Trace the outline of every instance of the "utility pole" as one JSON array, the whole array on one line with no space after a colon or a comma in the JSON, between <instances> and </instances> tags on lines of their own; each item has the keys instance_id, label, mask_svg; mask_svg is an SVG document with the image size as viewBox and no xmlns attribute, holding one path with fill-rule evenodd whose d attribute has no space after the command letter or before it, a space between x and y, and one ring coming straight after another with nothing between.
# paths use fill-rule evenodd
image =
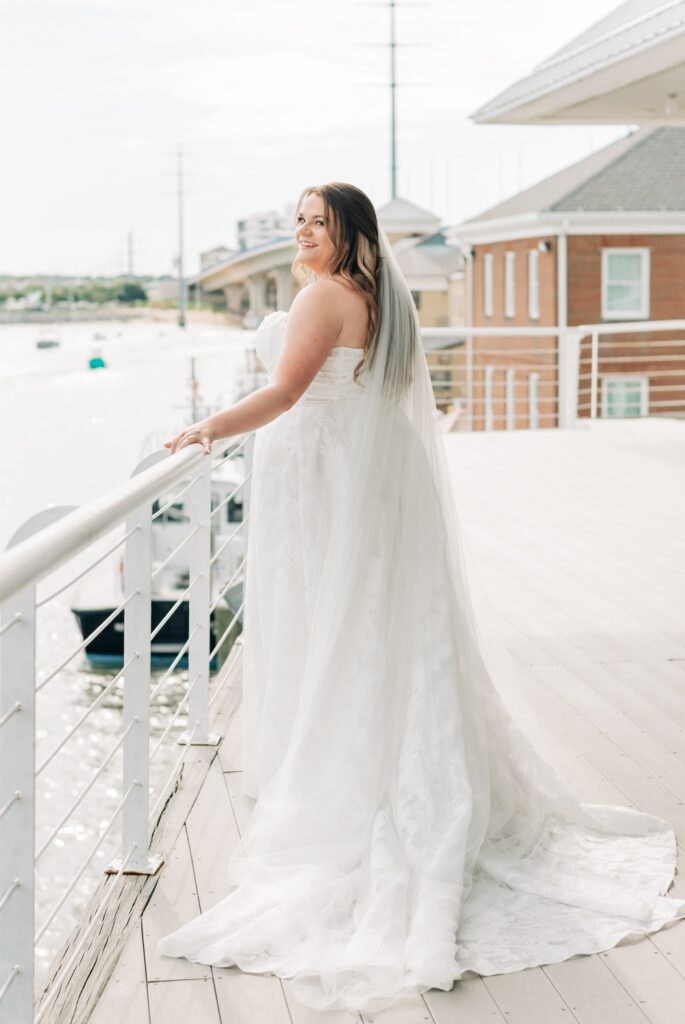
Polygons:
<instances>
[{"instance_id":1,"label":"utility pole","mask_svg":"<svg viewBox=\"0 0 685 1024\"><path fill-rule=\"evenodd\" d=\"M127 237L127 264L128 278L133 279L133 233L129 230Z\"/></svg>"},{"instance_id":2,"label":"utility pole","mask_svg":"<svg viewBox=\"0 0 685 1024\"><path fill-rule=\"evenodd\" d=\"M183 211L183 145L179 142L177 150L177 197L178 219L178 280L179 284L178 305L178 324L182 327L186 327L186 297L183 260L184 250Z\"/></svg>"},{"instance_id":3,"label":"utility pole","mask_svg":"<svg viewBox=\"0 0 685 1024\"><path fill-rule=\"evenodd\" d=\"M396 96L398 85L418 85L426 83L398 82L397 77L396 51L399 46L420 46L426 44L414 43L398 43L396 39L396 29L395 12L398 7L417 6L428 6L424 3L405 2L399 3L395 0L381 0L381 2L362 3L358 6L380 6L389 8L390 22L390 36L388 44L361 44L372 46L380 45L389 47L390 63L390 79L389 83L390 95L390 160L391 200L397 197L397 107Z\"/></svg>"},{"instance_id":4,"label":"utility pole","mask_svg":"<svg viewBox=\"0 0 685 1024\"><path fill-rule=\"evenodd\" d=\"M389 0L390 16L390 40L389 44L390 54L390 84L391 106L391 200L397 196L397 166L396 135L396 50L397 46L395 35L395 0Z\"/></svg>"}]
</instances>

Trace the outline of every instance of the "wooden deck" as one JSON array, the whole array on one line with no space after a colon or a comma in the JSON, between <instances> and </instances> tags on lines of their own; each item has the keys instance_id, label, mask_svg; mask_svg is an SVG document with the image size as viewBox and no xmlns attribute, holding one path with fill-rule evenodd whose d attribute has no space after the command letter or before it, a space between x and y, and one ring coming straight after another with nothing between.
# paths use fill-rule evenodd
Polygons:
<instances>
[{"instance_id":1,"label":"wooden deck","mask_svg":"<svg viewBox=\"0 0 685 1024\"><path fill-rule=\"evenodd\" d=\"M479 560L490 597L506 621L508 643L525 666L525 679L545 715L547 757L555 762L584 799L634 805L672 820L683 848L685 832L685 421L606 422L565 432L551 430L448 436L445 443L464 525ZM448 993L435 990L378 1014L310 1013L292 997L288 984L275 977L245 974L236 968L216 969L155 955L155 940L222 898L225 861L252 804L240 796L240 645L228 666L231 675L213 711L223 739L219 747L196 754L202 772L188 772L168 808L166 835L176 837L142 914L133 915L122 941L123 951L89 1021L95 1024L309 1024L313 1021L402 1024L677 1024L685 1007L685 922L599 955L575 957L560 964L484 978L469 974ZM683 875L678 874L674 892L685 897Z\"/></svg>"}]
</instances>

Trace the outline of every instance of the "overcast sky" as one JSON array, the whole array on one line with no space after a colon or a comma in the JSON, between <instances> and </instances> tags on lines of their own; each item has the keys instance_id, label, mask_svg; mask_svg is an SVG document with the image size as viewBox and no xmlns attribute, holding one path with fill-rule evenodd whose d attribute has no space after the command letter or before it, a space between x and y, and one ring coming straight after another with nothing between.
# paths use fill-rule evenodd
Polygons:
<instances>
[{"instance_id":1,"label":"overcast sky","mask_svg":"<svg viewBox=\"0 0 685 1024\"><path fill-rule=\"evenodd\" d=\"M171 273L176 255L175 146L182 140L187 152L186 267L197 270L200 251L218 244L237 245L236 219L295 200L304 186L339 179L357 184L378 207L390 198L388 5L350 0L93 0L0 0L0 62L3 90L0 173L0 273L114 274L124 270L127 232L134 234L134 272ZM628 132L627 126L476 126L468 115L617 5L613 0L577 0L569 5L540 0L431 0L397 9L397 41L415 44L398 50L399 82L398 97L398 194L435 212L446 223L456 223Z\"/></svg>"}]
</instances>

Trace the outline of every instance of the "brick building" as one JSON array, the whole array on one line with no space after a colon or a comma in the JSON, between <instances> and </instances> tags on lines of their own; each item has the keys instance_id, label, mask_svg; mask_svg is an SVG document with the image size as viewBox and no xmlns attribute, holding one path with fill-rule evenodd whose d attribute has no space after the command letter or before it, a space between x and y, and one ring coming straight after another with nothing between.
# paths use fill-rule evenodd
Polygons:
<instances>
[{"instance_id":1,"label":"brick building","mask_svg":"<svg viewBox=\"0 0 685 1024\"><path fill-rule=\"evenodd\" d=\"M467 287L470 322L474 327L516 326L521 328L572 327L582 324L680 319L685 313L685 126L653 126L640 128L526 190L456 226L451 238L468 247ZM560 402L564 401L558 368L564 364L564 336L559 351L555 334L514 337L475 337L473 343L473 429L559 425ZM602 337L598 351L600 415L682 414L684 406L685 345L672 345L683 331L636 331ZM589 415L590 346L587 338L580 346L577 416Z\"/></svg>"}]
</instances>

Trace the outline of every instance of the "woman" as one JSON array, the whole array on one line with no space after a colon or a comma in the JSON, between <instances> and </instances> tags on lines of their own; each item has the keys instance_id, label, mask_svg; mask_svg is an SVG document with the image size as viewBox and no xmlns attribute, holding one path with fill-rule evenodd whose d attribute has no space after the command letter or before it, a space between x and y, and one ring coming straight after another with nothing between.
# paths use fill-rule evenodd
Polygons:
<instances>
[{"instance_id":1,"label":"woman","mask_svg":"<svg viewBox=\"0 0 685 1024\"><path fill-rule=\"evenodd\" d=\"M166 444L173 449L257 429L254 452L244 626L244 792L257 800L241 841L228 859L229 894L214 907L159 941L158 952L198 962L290 977L297 998L314 1009L380 1010L401 996L451 985L468 969L487 976L608 949L629 933L649 933L685 913L685 902L665 896L676 869L675 837L667 821L626 807L581 803L536 752L514 663L488 629L491 620L459 529L415 306L369 198L351 184L335 183L303 191L296 213L297 259L316 279L298 293L289 312L266 316L257 333L257 351L269 371L269 383L227 410L189 428Z\"/></svg>"}]
</instances>

